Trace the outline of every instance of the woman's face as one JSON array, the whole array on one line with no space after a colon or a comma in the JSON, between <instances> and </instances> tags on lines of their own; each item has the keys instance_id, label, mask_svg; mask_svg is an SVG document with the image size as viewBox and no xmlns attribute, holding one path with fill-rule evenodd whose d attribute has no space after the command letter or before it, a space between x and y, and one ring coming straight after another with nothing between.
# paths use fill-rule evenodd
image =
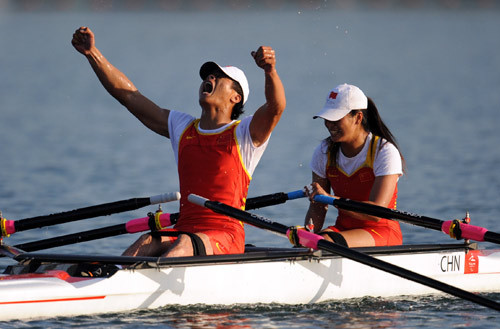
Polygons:
<instances>
[{"instance_id":1,"label":"woman's face","mask_svg":"<svg viewBox=\"0 0 500 329\"><path fill-rule=\"evenodd\" d=\"M356 115L353 116L348 114L341 119L337 121L329 121L325 119L324 122L325 126L330 133L330 137L333 142L346 142L350 141L354 137L353 135L356 131L355 127Z\"/></svg>"}]
</instances>

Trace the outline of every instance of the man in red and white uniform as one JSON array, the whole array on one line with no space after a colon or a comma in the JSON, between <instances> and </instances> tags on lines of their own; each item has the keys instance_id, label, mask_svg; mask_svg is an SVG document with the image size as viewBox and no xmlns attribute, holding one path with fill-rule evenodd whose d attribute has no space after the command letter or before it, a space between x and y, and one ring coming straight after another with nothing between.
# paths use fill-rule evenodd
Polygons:
<instances>
[{"instance_id":1,"label":"man in red and white uniform","mask_svg":"<svg viewBox=\"0 0 500 329\"><path fill-rule=\"evenodd\" d=\"M191 203L187 201L188 194L193 193L240 208L244 208L252 174L266 148L272 131L277 124L285 108L286 103L284 89L276 69L275 51L271 47L262 46L251 53L257 65L264 70L266 102L253 115L237 121L249 94L248 82L243 72L234 66L223 67L213 62L204 63L199 71L202 81L199 91L199 101L202 111L199 119L184 113L161 108L140 93L130 80L104 57L96 47L93 31L86 27L81 27L74 32L72 43L76 50L85 56L106 90L151 130L170 139L178 166L181 196L179 219L173 230L167 230L161 234L144 234L125 251L124 255L158 256L175 257L181 256L238 253L244 252L244 225L236 220Z\"/></svg>"}]
</instances>

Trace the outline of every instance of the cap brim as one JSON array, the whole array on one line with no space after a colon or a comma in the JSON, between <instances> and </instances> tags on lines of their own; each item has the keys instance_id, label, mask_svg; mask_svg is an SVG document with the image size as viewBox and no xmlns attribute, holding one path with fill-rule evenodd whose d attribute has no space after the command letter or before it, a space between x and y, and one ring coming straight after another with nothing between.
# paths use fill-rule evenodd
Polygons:
<instances>
[{"instance_id":1,"label":"cap brim","mask_svg":"<svg viewBox=\"0 0 500 329\"><path fill-rule=\"evenodd\" d=\"M350 112L349 110L345 110L328 108L323 108L317 115L313 116L313 119L322 118L329 121L337 121L341 119L345 116Z\"/></svg>"},{"instance_id":2,"label":"cap brim","mask_svg":"<svg viewBox=\"0 0 500 329\"><path fill-rule=\"evenodd\" d=\"M225 74L221 67L217 64L214 62L208 61L210 62L206 62L200 67L200 71L199 73L202 80L206 80L204 79L211 73L217 70Z\"/></svg>"}]
</instances>

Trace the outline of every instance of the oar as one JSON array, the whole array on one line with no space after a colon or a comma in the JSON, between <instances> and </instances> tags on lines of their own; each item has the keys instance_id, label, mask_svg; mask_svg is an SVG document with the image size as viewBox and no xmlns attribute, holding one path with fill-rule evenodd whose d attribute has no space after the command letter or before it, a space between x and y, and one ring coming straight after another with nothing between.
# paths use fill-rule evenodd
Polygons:
<instances>
[{"instance_id":1,"label":"oar","mask_svg":"<svg viewBox=\"0 0 500 329\"><path fill-rule=\"evenodd\" d=\"M249 210L254 209L285 203L287 201L305 197L305 194L303 190L298 190L286 193L284 192L279 192L271 194L250 198L247 200L245 209Z\"/></svg>"},{"instance_id":2,"label":"oar","mask_svg":"<svg viewBox=\"0 0 500 329\"><path fill-rule=\"evenodd\" d=\"M176 223L179 215L177 213L171 214L158 212L147 217L132 219L125 223L115 225L97 229L46 239L32 242L15 245L14 247L26 251L34 251L57 247L109 237L128 233L131 234L150 230L153 231L157 231L163 229Z\"/></svg>"},{"instance_id":3,"label":"oar","mask_svg":"<svg viewBox=\"0 0 500 329\"><path fill-rule=\"evenodd\" d=\"M297 234L300 244L309 248L325 250L360 263L427 286L466 300L500 311L500 304L494 301L458 288L400 267L354 250L328 241L321 236L302 229L298 230L270 220L261 216L249 213L216 201L212 201L194 194L190 194L187 199L191 202L210 209L215 212L227 215L235 218L257 227L290 237L291 234Z\"/></svg>"},{"instance_id":4,"label":"oar","mask_svg":"<svg viewBox=\"0 0 500 329\"><path fill-rule=\"evenodd\" d=\"M89 218L102 216L138 209L150 205L178 200L180 199L180 192L171 192L163 194L149 197L135 198L107 203L73 210L54 214L16 220L9 220L2 218L0 224L1 236L7 236L14 233L31 229L71 222Z\"/></svg>"},{"instance_id":5,"label":"oar","mask_svg":"<svg viewBox=\"0 0 500 329\"><path fill-rule=\"evenodd\" d=\"M321 195L315 195L314 201L332 205L344 209L384 218L401 221L407 223L444 232L445 234L449 235L453 238L460 239L469 239L477 241L485 241L500 244L500 234L488 230L484 228L464 223L454 220L443 221L438 219L418 215L374 205L343 198L337 199L329 196Z\"/></svg>"},{"instance_id":6,"label":"oar","mask_svg":"<svg viewBox=\"0 0 500 329\"><path fill-rule=\"evenodd\" d=\"M63 246L66 245L94 240L124 234L141 232L149 230L158 230L167 227L176 223L179 216L178 213L167 214L167 213L160 214L160 223L152 223L151 217L140 218L131 220L124 224L119 224L102 228L75 233L62 236L15 245L15 247L26 251L34 251ZM281 192L250 198L247 200L246 209L255 209L278 204L285 203L286 201L304 197L305 195L302 190L299 190L286 193Z\"/></svg>"}]
</instances>

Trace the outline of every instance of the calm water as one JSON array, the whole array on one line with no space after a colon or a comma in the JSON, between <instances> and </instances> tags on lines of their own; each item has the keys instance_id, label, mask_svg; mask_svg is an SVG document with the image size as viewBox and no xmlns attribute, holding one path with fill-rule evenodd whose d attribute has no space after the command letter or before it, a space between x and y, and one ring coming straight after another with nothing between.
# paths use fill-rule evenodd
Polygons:
<instances>
[{"instance_id":1,"label":"calm water","mask_svg":"<svg viewBox=\"0 0 500 329\"><path fill-rule=\"evenodd\" d=\"M176 168L169 142L146 129L103 90L85 59L74 51L70 43L72 32L81 25L89 25L96 34L97 45L108 58L128 75L142 92L162 106L198 115L197 92L200 81L198 67L208 59L239 66L247 73L251 90L246 112L251 113L264 102L262 72L253 62L249 52L261 45L274 46L278 57L278 69L286 89L288 104L285 115L275 131L268 149L254 175L249 196L299 189L310 181L309 160L313 149L326 134L322 123L310 118L322 107L327 90L342 82L357 84L375 100L384 119L398 139L408 166L408 173L400 182L399 209L446 220L463 217L468 209L474 224L499 232L500 194L500 138L497 131L500 107L500 13L498 9L387 9L327 10L319 6L304 10L254 10L96 13L91 11L56 13L49 11L30 13L0 11L0 208L6 218L17 219L52 213L100 203L178 190ZM357 328L380 327L396 328L459 326L475 328L499 326L499 313L452 298L428 298L385 300L376 298L302 306L255 305L226 308L197 306L187 308L169 307L156 311L0 324L1 328L96 327L126 328L147 327L184 328L292 328ZM144 215L155 208L147 208L128 213L20 233L5 240L14 244L111 225ZM122 236L50 250L55 252L120 254L136 237ZM257 213L288 225L302 224L308 202L300 200L261 210ZM427 243L452 241L441 233L403 224L405 243ZM249 228L247 242L266 246L288 246L288 242L260 230ZM162 209L173 212L177 210L177 204L165 204ZM9 260L1 259L0 268L10 264ZM490 299L500 300L500 294L490 294ZM328 217L332 220L336 211L331 210Z\"/></svg>"}]
</instances>

